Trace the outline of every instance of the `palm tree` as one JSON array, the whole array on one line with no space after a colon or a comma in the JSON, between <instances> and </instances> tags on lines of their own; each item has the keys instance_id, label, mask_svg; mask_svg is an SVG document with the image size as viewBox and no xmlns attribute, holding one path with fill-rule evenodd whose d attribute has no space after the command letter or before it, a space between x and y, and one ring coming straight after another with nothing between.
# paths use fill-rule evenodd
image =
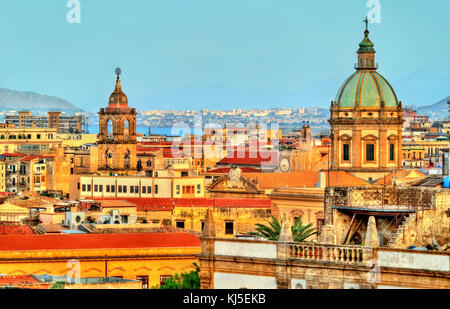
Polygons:
<instances>
[{"instance_id":1,"label":"palm tree","mask_svg":"<svg viewBox=\"0 0 450 309\"><path fill-rule=\"evenodd\" d=\"M281 220L281 224L275 216L271 216L271 221L267 221L269 225L260 224L256 224L257 227L255 228L256 232L249 233L254 236L260 237L264 239L274 241L278 241L280 235L281 227L283 223L283 219ZM294 242L302 242L311 236L317 233L316 229L312 227L312 222L304 227L301 219L301 215L295 222L291 229L292 234Z\"/></svg>"}]
</instances>

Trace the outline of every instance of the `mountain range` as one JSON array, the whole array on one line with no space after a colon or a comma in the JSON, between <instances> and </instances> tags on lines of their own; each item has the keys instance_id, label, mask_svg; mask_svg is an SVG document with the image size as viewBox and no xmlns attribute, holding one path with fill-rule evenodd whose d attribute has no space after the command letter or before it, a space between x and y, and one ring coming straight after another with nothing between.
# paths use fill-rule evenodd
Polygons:
<instances>
[{"instance_id":1,"label":"mountain range","mask_svg":"<svg viewBox=\"0 0 450 309\"><path fill-rule=\"evenodd\" d=\"M70 114L78 112L82 112L84 111L65 100L57 97L39 94L39 93L23 91L18 91L2 88L0 88L0 111L32 111L35 113L44 113L48 111L61 111Z\"/></svg>"}]
</instances>

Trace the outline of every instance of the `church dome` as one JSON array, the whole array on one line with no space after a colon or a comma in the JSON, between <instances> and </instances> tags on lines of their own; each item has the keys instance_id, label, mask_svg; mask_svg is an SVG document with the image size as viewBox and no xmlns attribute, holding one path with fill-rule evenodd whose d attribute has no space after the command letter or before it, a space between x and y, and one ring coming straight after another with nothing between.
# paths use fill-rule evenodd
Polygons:
<instances>
[{"instance_id":1,"label":"church dome","mask_svg":"<svg viewBox=\"0 0 450 309\"><path fill-rule=\"evenodd\" d=\"M128 100L126 95L125 94L122 90L121 86L121 82L119 76L117 76L116 84L114 92L111 95L109 99L109 104L107 108L106 107L106 112L110 113L113 112L122 112L129 113L131 110L128 104Z\"/></svg>"},{"instance_id":2,"label":"church dome","mask_svg":"<svg viewBox=\"0 0 450 309\"><path fill-rule=\"evenodd\" d=\"M376 109L387 108L398 108L400 105L396 95L392 87L386 79L381 75L377 71L378 66L375 62L375 52L374 45L369 38L369 32L366 25L366 30L364 33L364 38L359 45L358 54L358 62L355 66L356 70L342 85L337 94L333 105L337 108L351 109L356 108L372 108Z\"/></svg>"},{"instance_id":3,"label":"church dome","mask_svg":"<svg viewBox=\"0 0 450 309\"><path fill-rule=\"evenodd\" d=\"M386 79L377 72L372 70L359 70L351 75L344 83L338 92L335 101L338 108L381 108L385 107L390 108L397 108L399 105L396 94L391 86Z\"/></svg>"}]
</instances>

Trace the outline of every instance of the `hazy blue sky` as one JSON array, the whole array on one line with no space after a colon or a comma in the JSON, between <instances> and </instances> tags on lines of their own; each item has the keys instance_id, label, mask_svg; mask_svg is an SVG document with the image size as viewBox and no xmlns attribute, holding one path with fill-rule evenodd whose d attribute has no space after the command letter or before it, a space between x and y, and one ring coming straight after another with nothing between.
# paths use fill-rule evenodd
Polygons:
<instances>
[{"instance_id":1,"label":"hazy blue sky","mask_svg":"<svg viewBox=\"0 0 450 309\"><path fill-rule=\"evenodd\" d=\"M364 27L362 20L370 9L366 7L367 0L130 0L81 0L81 24L69 24L66 19L67 11L66 0L0 0L0 87L18 90L27 90L61 97L84 109L95 110L106 105L114 84L114 68L121 66L123 85L131 104L133 99L139 101L156 93L169 93L183 87L207 87L211 85L220 85L240 91L296 91L330 80L338 80L334 92L353 71L358 43L362 40ZM388 80L400 80L416 71L429 73L433 76L448 76L450 65L450 0L419 1L415 0L381 0L381 24L370 24L371 38L375 45L380 71ZM176 109L190 108L192 102L174 102ZM146 101L145 108L172 108Z\"/></svg>"}]
</instances>

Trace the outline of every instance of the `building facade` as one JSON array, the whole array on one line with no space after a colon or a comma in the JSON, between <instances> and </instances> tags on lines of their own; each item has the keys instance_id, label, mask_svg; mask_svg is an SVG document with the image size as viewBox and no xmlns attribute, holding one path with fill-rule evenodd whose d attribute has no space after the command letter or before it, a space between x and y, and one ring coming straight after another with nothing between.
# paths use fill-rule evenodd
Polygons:
<instances>
[{"instance_id":1,"label":"building facade","mask_svg":"<svg viewBox=\"0 0 450 309\"><path fill-rule=\"evenodd\" d=\"M111 95L109 100L109 104L107 108L101 108L99 114L99 153L98 157L99 161L98 166L98 170L109 172L113 171L116 172L135 171L137 166L136 159L136 109L128 107L128 98L122 90L121 83L118 71L115 89Z\"/></svg>"},{"instance_id":2,"label":"building facade","mask_svg":"<svg viewBox=\"0 0 450 309\"><path fill-rule=\"evenodd\" d=\"M354 173L381 172L387 172L402 168L402 103L398 101L397 97L393 89L386 79L377 72L378 66L375 62L375 53L374 45L369 38L369 31L366 29L364 38L358 51L358 62L355 66L356 70L343 84L331 106L331 116L330 120L332 141L331 152L331 169L346 171Z\"/></svg>"}]
</instances>

